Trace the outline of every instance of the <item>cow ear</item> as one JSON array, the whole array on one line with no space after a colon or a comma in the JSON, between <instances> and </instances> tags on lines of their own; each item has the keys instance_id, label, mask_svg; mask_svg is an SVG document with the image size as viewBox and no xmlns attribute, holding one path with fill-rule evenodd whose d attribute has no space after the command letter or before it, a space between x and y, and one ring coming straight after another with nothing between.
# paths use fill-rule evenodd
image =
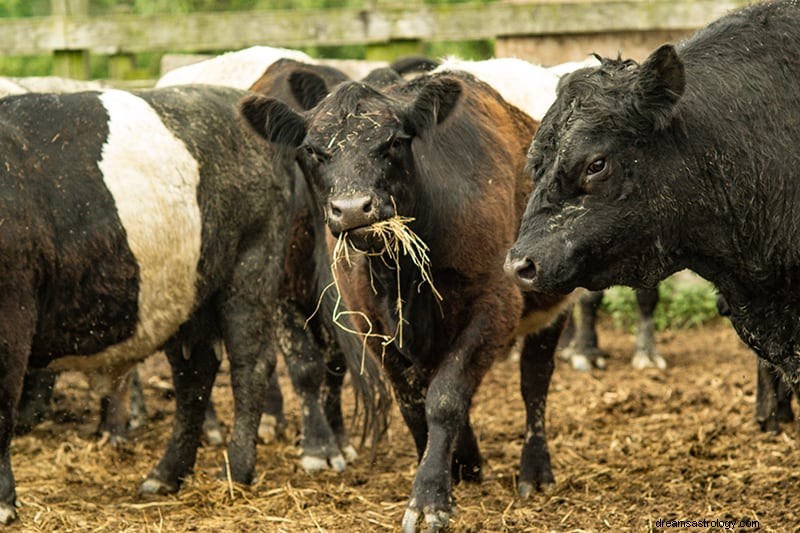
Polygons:
<instances>
[{"instance_id":1,"label":"cow ear","mask_svg":"<svg viewBox=\"0 0 800 533\"><path fill-rule=\"evenodd\" d=\"M685 87L685 77L684 66L672 45L666 44L660 47L649 56L640 67L637 82L637 97L640 111L652 117L654 128L658 130L665 128L671 120L675 105L683 94Z\"/></svg>"},{"instance_id":2,"label":"cow ear","mask_svg":"<svg viewBox=\"0 0 800 533\"><path fill-rule=\"evenodd\" d=\"M313 72L306 70L299 70L291 73L288 80L292 93L300 104L304 110L308 110L314 107L329 94L329 90L325 82L320 76Z\"/></svg>"},{"instance_id":3,"label":"cow ear","mask_svg":"<svg viewBox=\"0 0 800 533\"><path fill-rule=\"evenodd\" d=\"M406 127L412 135L419 135L445 120L456 106L463 90L460 82L452 78L439 78L432 80L424 86L407 112Z\"/></svg>"},{"instance_id":4,"label":"cow ear","mask_svg":"<svg viewBox=\"0 0 800 533\"><path fill-rule=\"evenodd\" d=\"M244 98L239 105L241 114L254 130L267 140L280 144L296 147L300 145L306 134L306 127L305 120L281 101L260 95L251 95Z\"/></svg>"}]
</instances>

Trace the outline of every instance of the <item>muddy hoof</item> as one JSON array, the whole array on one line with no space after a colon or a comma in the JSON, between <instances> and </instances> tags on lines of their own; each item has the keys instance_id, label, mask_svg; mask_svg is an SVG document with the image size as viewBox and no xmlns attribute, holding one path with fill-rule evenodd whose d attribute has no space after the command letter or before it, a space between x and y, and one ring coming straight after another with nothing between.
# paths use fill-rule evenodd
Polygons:
<instances>
[{"instance_id":1,"label":"muddy hoof","mask_svg":"<svg viewBox=\"0 0 800 533\"><path fill-rule=\"evenodd\" d=\"M18 518L16 506L5 503L0 503L0 524L5 525L9 524Z\"/></svg>"},{"instance_id":2,"label":"muddy hoof","mask_svg":"<svg viewBox=\"0 0 800 533\"><path fill-rule=\"evenodd\" d=\"M139 487L139 494L143 496L162 495L172 494L178 491L177 487L162 481L156 478L150 478L146 479Z\"/></svg>"},{"instance_id":3,"label":"muddy hoof","mask_svg":"<svg viewBox=\"0 0 800 533\"><path fill-rule=\"evenodd\" d=\"M666 362L660 354L656 353L649 354L645 352L637 352L634 356L631 363L634 369L640 370L647 368L656 368L660 370L665 370L667 366Z\"/></svg>"}]
</instances>

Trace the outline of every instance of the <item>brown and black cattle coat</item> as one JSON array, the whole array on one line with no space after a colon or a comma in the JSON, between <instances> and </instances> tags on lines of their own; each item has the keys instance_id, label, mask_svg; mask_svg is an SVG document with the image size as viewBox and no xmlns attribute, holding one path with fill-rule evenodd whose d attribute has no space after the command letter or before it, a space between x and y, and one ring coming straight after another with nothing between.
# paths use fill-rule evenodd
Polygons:
<instances>
[{"instance_id":1,"label":"brown and black cattle coat","mask_svg":"<svg viewBox=\"0 0 800 533\"><path fill-rule=\"evenodd\" d=\"M334 237L347 233L351 262L338 265L339 287L349 308L368 317L374 332L384 337L366 336L373 353L379 354L392 382L402 414L414 438L420 461L403 527L412 531L421 512L431 529L445 526L452 510L451 483L461 479L478 480L481 476L481 458L468 416L473 394L496 356L506 352L518 333L526 336L521 362L522 386L527 411L526 434L521 463L520 490L526 496L534 486L553 484L544 428L546 394L553 368L553 355L569 300L564 297L522 292L503 278L503 258L514 238L532 185L524 170L526 149L538 123L505 101L492 88L467 73L453 72L429 75L379 88L360 82L342 83L310 111L300 115L275 99L253 96L243 102L242 113L263 136L295 153ZM428 244L433 284L442 297L440 302L406 257L395 267L387 265L370 225L397 215L414 219L408 226ZM403 336L384 346L382 339L393 336L402 320ZM403 300L401 317L396 308L398 296Z\"/></svg>"}]
</instances>

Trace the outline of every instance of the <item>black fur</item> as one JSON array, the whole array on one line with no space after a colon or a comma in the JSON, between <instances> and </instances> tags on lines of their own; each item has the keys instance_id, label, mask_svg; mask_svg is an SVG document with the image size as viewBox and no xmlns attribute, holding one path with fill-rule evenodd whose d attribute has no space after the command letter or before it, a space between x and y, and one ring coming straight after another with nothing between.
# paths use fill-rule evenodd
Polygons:
<instances>
[{"instance_id":1,"label":"black fur","mask_svg":"<svg viewBox=\"0 0 800 533\"><path fill-rule=\"evenodd\" d=\"M680 268L691 268L714 283L730 305L732 322L742 338L762 357L782 370L796 387L800 382L800 293L800 227L796 213L800 202L799 149L800 9L792 0L757 4L721 18L674 48L662 47L641 65L607 59L599 68L578 71L564 84L530 147L530 166L540 184L530 201L517 241L508 256L522 268L511 273L526 287L565 293L578 285L598 289L617 283L648 287ZM600 179L589 185L589 166L600 158L608 164ZM641 98L642 92L657 94L656 98Z\"/></svg>"}]
</instances>

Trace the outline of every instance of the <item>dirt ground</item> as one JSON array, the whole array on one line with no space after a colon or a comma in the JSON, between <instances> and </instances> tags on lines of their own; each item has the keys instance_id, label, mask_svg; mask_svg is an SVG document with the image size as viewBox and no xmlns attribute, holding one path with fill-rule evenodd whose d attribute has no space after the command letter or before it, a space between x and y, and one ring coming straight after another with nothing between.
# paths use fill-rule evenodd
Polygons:
<instances>
[{"instance_id":1,"label":"dirt ground","mask_svg":"<svg viewBox=\"0 0 800 533\"><path fill-rule=\"evenodd\" d=\"M797 428L788 424L781 435L762 434L754 422L755 356L744 347L726 322L700 329L659 334L660 349L671 367L666 371L634 372L629 365L634 336L605 327L600 331L602 347L609 352L608 370L583 375L559 360L552 386L548 410L548 430L557 486L522 503L515 496L515 479L524 421L516 362L498 361L474 400L473 421L485 459L485 480L480 484L462 484L455 488L459 514L451 521L452 531L665 531L659 520L700 520L700 530L719 530L713 520L737 520L737 530L787 531L800 529L800 453ZM259 447L257 480L252 487L232 486L215 478L223 461L222 448L202 448L194 474L177 495L151 500L136 499L136 489L144 474L154 465L167 440L174 405L162 388L170 379L164 359L152 358L142 376L152 421L119 447L99 445L94 433L99 405L82 375L67 375L56 388L59 422L45 422L30 435L14 439L12 455L21 503L20 520L9 531L155 531L172 532L197 531L397 531L415 472L415 449L398 413L394 410L389 438L380 445L374 465L367 460L370 450L362 450L362 458L342 474L327 472L312 476L299 469L296 442L300 414L283 371L290 438ZM223 420L231 404L227 376L221 375L214 393Z\"/></svg>"}]
</instances>

